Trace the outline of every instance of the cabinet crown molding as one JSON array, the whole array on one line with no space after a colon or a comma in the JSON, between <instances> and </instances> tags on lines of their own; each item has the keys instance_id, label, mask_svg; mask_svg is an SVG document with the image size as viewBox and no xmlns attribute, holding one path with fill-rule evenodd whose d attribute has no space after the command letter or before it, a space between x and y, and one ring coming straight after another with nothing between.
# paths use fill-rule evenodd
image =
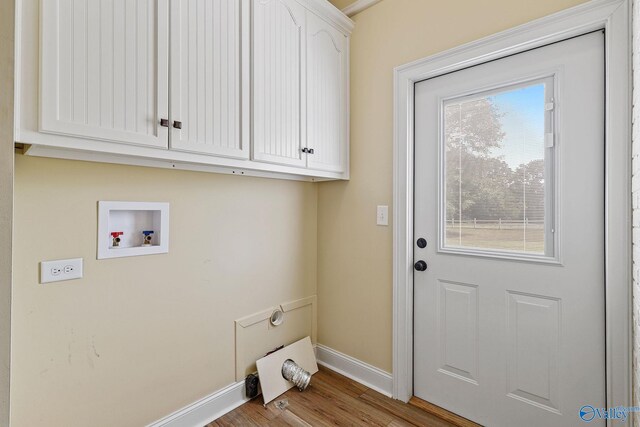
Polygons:
<instances>
[{"instance_id":1,"label":"cabinet crown molding","mask_svg":"<svg viewBox=\"0 0 640 427\"><path fill-rule=\"evenodd\" d=\"M326 0L304 0L303 3L308 10L312 11L338 28L348 36L350 35L354 28L355 24L346 14Z\"/></svg>"}]
</instances>

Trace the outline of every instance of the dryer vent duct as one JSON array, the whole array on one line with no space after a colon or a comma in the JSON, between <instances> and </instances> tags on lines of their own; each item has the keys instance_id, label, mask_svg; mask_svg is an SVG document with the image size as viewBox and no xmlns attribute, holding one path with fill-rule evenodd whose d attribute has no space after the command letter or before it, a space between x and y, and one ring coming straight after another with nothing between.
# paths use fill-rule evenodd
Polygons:
<instances>
[{"instance_id":1,"label":"dryer vent duct","mask_svg":"<svg viewBox=\"0 0 640 427\"><path fill-rule=\"evenodd\" d=\"M311 378L311 374L298 365L291 359L288 359L284 361L282 368L282 376L287 380L293 383L300 391L304 391L308 387Z\"/></svg>"}]
</instances>

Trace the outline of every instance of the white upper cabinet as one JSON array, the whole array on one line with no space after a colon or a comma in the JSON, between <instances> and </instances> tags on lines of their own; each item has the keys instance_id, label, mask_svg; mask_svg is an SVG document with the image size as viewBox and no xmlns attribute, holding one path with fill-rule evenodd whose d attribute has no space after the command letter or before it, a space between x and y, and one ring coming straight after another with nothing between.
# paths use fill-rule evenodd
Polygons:
<instances>
[{"instance_id":1,"label":"white upper cabinet","mask_svg":"<svg viewBox=\"0 0 640 427\"><path fill-rule=\"evenodd\" d=\"M254 160L302 167L306 166L306 157L302 150L305 146L305 80L306 74L304 57L305 53L305 10L296 0L253 0L253 25L252 29L253 57L253 89L252 93L253 113L253 156Z\"/></svg>"},{"instance_id":2,"label":"white upper cabinet","mask_svg":"<svg viewBox=\"0 0 640 427\"><path fill-rule=\"evenodd\" d=\"M348 45L353 22L326 0L19 0L17 89L16 142L26 144L25 155L86 160L305 180L349 178L348 91Z\"/></svg>"},{"instance_id":3,"label":"white upper cabinet","mask_svg":"<svg viewBox=\"0 0 640 427\"><path fill-rule=\"evenodd\" d=\"M167 148L167 129L160 126L160 118L167 117L168 83L167 78L168 0L104 1L67 0L41 0L42 27L41 32L41 57L40 132L90 139ZM79 149L86 144L78 140Z\"/></svg>"},{"instance_id":4,"label":"white upper cabinet","mask_svg":"<svg viewBox=\"0 0 640 427\"><path fill-rule=\"evenodd\" d=\"M307 166L312 169L339 172L344 172L346 163L348 133L347 120L347 80L348 76L347 61L347 37L314 13L307 12L307 145L308 149Z\"/></svg>"},{"instance_id":5,"label":"white upper cabinet","mask_svg":"<svg viewBox=\"0 0 640 427\"><path fill-rule=\"evenodd\" d=\"M242 70L241 45L242 11L248 9L248 0L171 0L170 101L170 149L229 157L249 158L249 142L243 142L241 130L242 114L241 108Z\"/></svg>"}]
</instances>

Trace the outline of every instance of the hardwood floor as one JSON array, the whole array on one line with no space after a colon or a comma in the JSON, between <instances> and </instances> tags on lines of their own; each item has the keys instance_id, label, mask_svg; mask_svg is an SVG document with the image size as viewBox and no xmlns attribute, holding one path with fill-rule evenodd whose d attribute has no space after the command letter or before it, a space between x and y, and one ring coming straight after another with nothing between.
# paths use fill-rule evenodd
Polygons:
<instances>
[{"instance_id":1,"label":"hardwood floor","mask_svg":"<svg viewBox=\"0 0 640 427\"><path fill-rule=\"evenodd\" d=\"M264 407L261 397L254 399L206 426L206 427L223 426L388 426L394 427L407 426L449 427L454 426L462 427L475 426L471 422L418 399L409 405L389 398L377 392L332 371L322 367L319 372L313 376L310 386L303 393L294 388L290 390Z\"/></svg>"}]
</instances>

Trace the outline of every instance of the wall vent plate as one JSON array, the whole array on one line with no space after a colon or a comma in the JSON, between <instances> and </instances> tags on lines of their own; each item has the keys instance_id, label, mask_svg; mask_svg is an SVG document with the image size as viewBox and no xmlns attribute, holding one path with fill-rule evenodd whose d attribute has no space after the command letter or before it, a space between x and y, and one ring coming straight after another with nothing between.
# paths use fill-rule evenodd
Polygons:
<instances>
[{"instance_id":1,"label":"wall vent plate","mask_svg":"<svg viewBox=\"0 0 640 427\"><path fill-rule=\"evenodd\" d=\"M98 206L98 239L97 258L102 259L168 253L169 248L169 203L151 202L99 201ZM151 236L150 239L145 240L145 236Z\"/></svg>"}]
</instances>

